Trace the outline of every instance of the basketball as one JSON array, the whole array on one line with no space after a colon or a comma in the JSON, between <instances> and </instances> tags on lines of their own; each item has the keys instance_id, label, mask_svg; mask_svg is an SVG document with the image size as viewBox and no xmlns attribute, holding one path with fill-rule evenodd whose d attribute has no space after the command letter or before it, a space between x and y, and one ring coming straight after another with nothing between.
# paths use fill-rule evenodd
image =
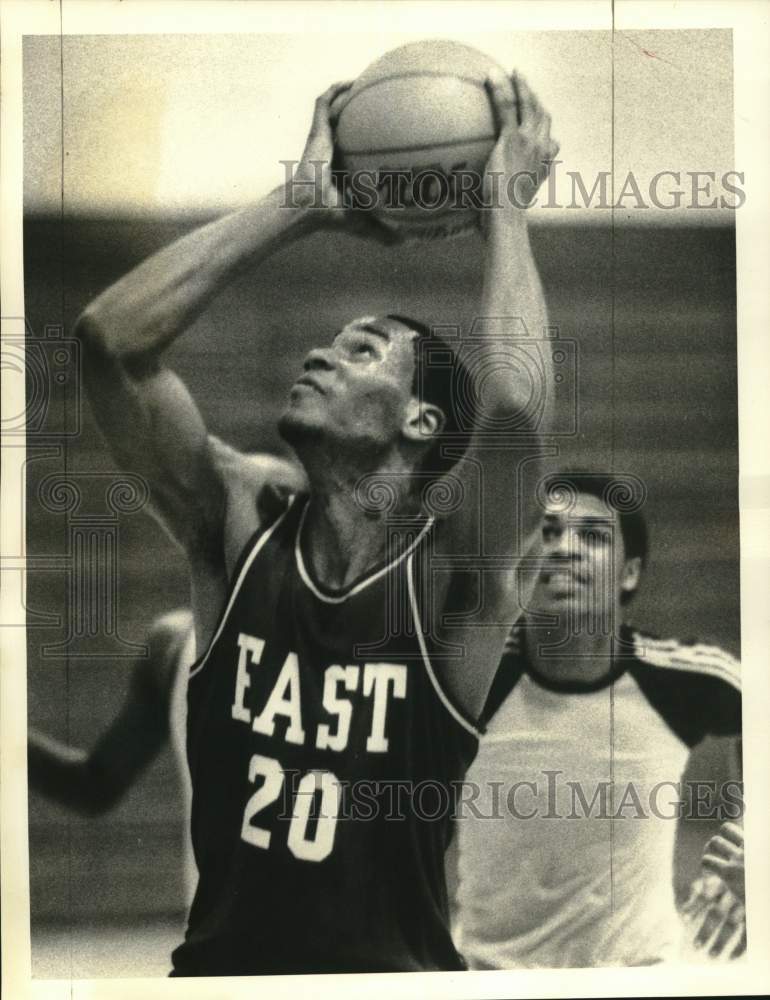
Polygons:
<instances>
[{"instance_id":1,"label":"basketball","mask_svg":"<svg viewBox=\"0 0 770 1000\"><path fill-rule=\"evenodd\" d=\"M336 126L337 152L352 205L373 211L388 224L403 227L420 236L443 236L475 226L476 218L472 190L479 192L484 166L496 140L496 123L484 82L495 61L478 50L453 41L437 40L411 43L388 52L369 66L358 78L346 96Z\"/></svg>"}]
</instances>

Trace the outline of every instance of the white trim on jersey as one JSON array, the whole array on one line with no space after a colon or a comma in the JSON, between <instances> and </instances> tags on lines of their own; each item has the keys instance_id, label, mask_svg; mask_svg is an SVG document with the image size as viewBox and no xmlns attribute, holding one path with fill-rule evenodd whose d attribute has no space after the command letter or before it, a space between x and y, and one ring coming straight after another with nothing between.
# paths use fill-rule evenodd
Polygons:
<instances>
[{"instance_id":1,"label":"white trim on jersey","mask_svg":"<svg viewBox=\"0 0 770 1000\"><path fill-rule=\"evenodd\" d=\"M407 562L407 583L410 603L420 649L424 665L430 681L440 701L456 721L476 738L481 739L481 732L464 718L451 702L439 683L431 664L426 645L420 616L415 595L412 570L413 557L410 553Z\"/></svg>"},{"instance_id":2,"label":"white trim on jersey","mask_svg":"<svg viewBox=\"0 0 770 1000\"><path fill-rule=\"evenodd\" d=\"M259 536L252 550L242 567L232 591L219 625L207 648L206 652L198 665L189 675L190 680L202 670L208 659L213 646L221 634L227 621L228 617L246 574L257 555L274 531L283 520L294 502L294 496L285 510L264 533Z\"/></svg>"},{"instance_id":3,"label":"white trim on jersey","mask_svg":"<svg viewBox=\"0 0 770 1000\"><path fill-rule=\"evenodd\" d=\"M674 639L661 640L655 639L638 632L634 632L634 642L636 654L641 660L655 666L714 676L729 683L737 689L741 691L740 662L719 647L700 644L686 645Z\"/></svg>"},{"instance_id":4,"label":"white trim on jersey","mask_svg":"<svg viewBox=\"0 0 770 1000\"><path fill-rule=\"evenodd\" d=\"M297 530L295 542L295 554L297 566L301 578L305 584L317 598L327 603L334 604L342 603L368 586L384 575L406 558L410 556L434 523L435 518L431 516L416 538L403 552L377 571L360 581L347 591L338 595L323 594L314 583L307 572L301 550L301 535L308 506L307 504L302 512Z\"/></svg>"}]
</instances>

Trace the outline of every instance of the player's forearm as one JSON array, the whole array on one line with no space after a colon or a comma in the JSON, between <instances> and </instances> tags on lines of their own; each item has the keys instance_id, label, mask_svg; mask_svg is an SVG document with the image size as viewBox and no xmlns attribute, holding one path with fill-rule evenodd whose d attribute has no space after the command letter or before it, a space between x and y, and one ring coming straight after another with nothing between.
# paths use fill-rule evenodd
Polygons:
<instances>
[{"instance_id":1,"label":"player's forearm","mask_svg":"<svg viewBox=\"0 0 770 1000\"><path fill-rule=\"evenodd\" d=\"M70 747L31 729L28 733L28 772L30 788L66 807L91 815L101 812L111 803L102 784L94 778L87 753L81 749Z\"/></svg>"},{"instance_id":2,"label":"player's forearm","mask_svg":"<svg viewBox=\"0 0 770 1000\"><path fill-rule=\"evenodd\" d=\"M30 788L66 807L87 815L99 815L114 806L124 795L136 778L157 754L167 735L165 722L155 723L155 712L145 720L145 712L129 703L115 722L109 727L90 752L71 747L32 729L28 730L28 767Z\"/></svg>"},{"instance_id":3,"label":"player's forearm","mask_svg":"<svg viewBox=\"0 0 770 1000\"><path fill-rule=\"evenodd\" d=\"M502 206L491 210L485 226L486 252L481 314L487 354L495 362L485 371L484 390L485 411L499 417L520 413L533 404L531 379L516 361L515 353L506 356L510 346L520 342L537 350L537 360L543 375L544 409L538 409L537 426L531 429L543 432L550 426L553 401L553 366L550 352L541 349L544 330L548 322L547 311L539 276L530 245L526 211L510 206Z\"/></svg>"},{"instance_id":4,"label":"player's forearm","mask_svg":"<svg viewBox=\"0 0 770 1000\"><path fill-rule=\"evenodd\" d=\"M210 302L246 267L256 265L292 240L310 231L320 223L318 214L306 209L285 207L284 188L277 188L256 205L228 215L197 229L150 257L106 290L88 306L78 322L78 331L84 340L118 356L155 355L190 326Z\"/></svg>"}]
</instances>

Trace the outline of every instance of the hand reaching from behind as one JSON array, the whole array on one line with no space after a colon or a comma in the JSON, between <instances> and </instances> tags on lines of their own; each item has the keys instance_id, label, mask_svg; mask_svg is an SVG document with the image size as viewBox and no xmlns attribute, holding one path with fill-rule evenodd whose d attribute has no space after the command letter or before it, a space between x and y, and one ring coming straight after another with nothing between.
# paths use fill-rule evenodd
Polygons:
<instances>
[{"instance_id":1,"label":"hand reaching from behind","mask_svg":"<svg viewBox=\"0 0 770 1000\"><path fill-rule=\"evenodd\" d=\"M720 827L720 831L707 842L702 859L702 866L706 871L719 875L735 895L743 902L745 901L745 877L744 838L742 826L737 823L727 822Z\"/></svg>"},{"instance_id":2,"label":"hand reaching from behind","mask_svg":"<svg viewBox=\"0 0 770 1000\"><path fill-rule=\"evenodd\" d=\"M682 910L682 915L688 928L691 945L697 951L706 952L711 959L723 960L739 957L746 950L744 841L742 824L727 821L706 844L701 861L702 873L693 883L690 896Z\"/></svg>"}]
</instances>

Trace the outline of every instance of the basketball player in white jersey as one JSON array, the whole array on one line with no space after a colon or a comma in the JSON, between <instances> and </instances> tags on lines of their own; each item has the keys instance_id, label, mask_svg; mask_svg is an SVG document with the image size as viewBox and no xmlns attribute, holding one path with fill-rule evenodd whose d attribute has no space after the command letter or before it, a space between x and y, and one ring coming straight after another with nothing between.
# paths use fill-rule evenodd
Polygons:
<instances>
[{"instance_id":1,"label":"basketball player in white jersey","mask_svg":"<svg viewBox=\"0 0 770 1000\"><path fill-rule=\"evenodd\" d=\"M610 502L618 482L598 474L558 475L542 523L542 569L525 619L513 630L484 713L488 728L467 777L468 789L480 792L458 821L457 945L472 968L576 967L648 964L681 957L682 928L675 901L672 877L680 782L690 750L707 734L739 735L741 714L739 665L732 656L713 646L652 638L625 623L626 608L638 585L647 556L647 531L640 511L615 510ZM738 783L731 789L733 816L740 809ZM684 787L685 809L704 809L691 803Z\"/></svg>"},{"instance_id":2,"label":"basketball player in white jersey","mask_svg":"<svg viewBox=\"0 0 770 1000\"><path fill-rule=\"evenodd\" d=\"M530 377L516 360L521 337L539 338L548 320L520 201L532 199L556 152L548 117L523 80L496 76L488 86L500 129L483 184L519 180L518 197L484 211L484 283L480 314L494 319L475 332L473 369L448 344L438 344L421 324L397 314L355 318L325 347L310 352L279 425L304 467L309 487L272 520L259 517L258 492L236 455L224 471L213 459L209 434L185 386L162 364L162 354L234 276L306 234L342 227L392 243L397 236L368 216L340 210L331 171L333 112L349 85L333 86L318 100L308 142L294 180L315 180L319 161L321 194L277 189L256 205L205 226L149 259L98 297L78 320L89 397L116 459L149 482L155 512L188 555L199 660L189 676L188 755L193 789L192 836L200 876L184 942L173 954L173 975L462 969L449 932L443 861L449 822L428 823L408 808L402 822L387 821L386 792L394 779L413 787L429 780L446 789L463 774L477 747L477 724L508 632L502 623L516 619L524 595L517 572L536 518L534 491L520 492L522 456L531 460L552 408L551 351L542 352L541 404L533 418ZM425 481L449 483L458 499L449 511L431 510ZM457 386L484 405L469 416L458 413ZM361 818L358 797L364 786L374 787L373 815ZM255 365L284 348L281 342L255 348ZM384 485L390 509L376 509L372 484ZM431 363L425 341L441 349L442 365ZM498 561L482 574L473 563L482 557Z\"/></svg>"}]
</instances>

